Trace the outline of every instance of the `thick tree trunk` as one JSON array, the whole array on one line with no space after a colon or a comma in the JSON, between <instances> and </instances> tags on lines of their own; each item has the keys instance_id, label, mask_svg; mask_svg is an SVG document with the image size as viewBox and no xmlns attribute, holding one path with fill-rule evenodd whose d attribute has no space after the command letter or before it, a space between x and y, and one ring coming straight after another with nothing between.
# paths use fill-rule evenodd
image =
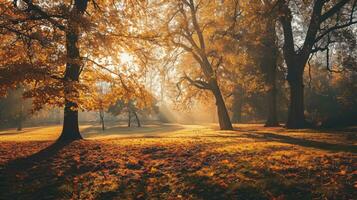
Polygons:
<instances>
[{"instance_id":1,"label":"thick tree trunk","mask_svg":"<svg viewBox=\"0 0 357 200\"><path fill-rule=\"evenodd\" d=\"M82 136L80 135L78 121L78 104L66 97L74 97L74 98L78 97L78 93L71 84L79 82L80 66L79 62L80 58L79 50L77 46L78 38L78 34L73 30L69 30L66 34L66 41L67 55L68 61L66 65L66 69L64 78L65 88L65 103L64 114L63 129L61 134L59 140L63 141L70 141L75 140L82 139Z\"/></svg>"},{"instance_id":2,"label":"thick tree trunk","mask_svg":"<svg viewBox=\"0 0 357 200\"><path fill-rule=\"evenodd\" d=\"M223 97L218 85L217 81L214 79L213 79L210 84L212 89L212 91L215 97L216 101L217 110L218 114L219 125L221 130L233 130L232 123L231 123L227 108L226 107Z\"/></svg>"},{"instance_id":3,"label":"thick tree trunk","mask_svg":"<svg viewBox=\"0 0 357 200\"><path fill-rule=\"evenodd\" d=\"M134 110L133 113L135 117L137 122L137 126L140 127L141 127L141 123L137 114Z\"/></svg>"},{"instance_id":4,"label":"thick tree trunk","mask_svg":"<svg viewBox=\"0 0 357 200\"><path fill-rule=\"evenodd\" d=\"M265 127L275 127L280 126L280 125L277 118L277 90L276 85L271 89L269 90L267 96L268 94L267 102L268 100L268 115L267 120L265 124Z\"/></svg>"},{"instance_id":5,"label":"thick tree trunk","mask_svg":"<svg viewBox=\"0 0 357 200\"><path fill-rule=\"evenodd\" d=\"M303 76L304 68L311 54L312 49L315 43L317 34L320 28L321 23L323 22L321 13L327 1L316 1L313 5L310 22L309 24L304 42L301 48L296 52L295 47L292 24L292 13L287 2L287 1L282 4L281 11L285 13L280 17L280 21L282 25L283 29L284 37L284 45L283 49L285 61L288 69L287 79L290 87L290 102L288 118L286 125L287 128L292 128L297 129L302 128L311 127L311 124L307 123L305 119L304 112L304 93ZM339 10L341 8L337 8L334 12ZM343 5L343 3L339 5ZM333 8L330 10L334 10Z\"/></svg>"},{"instance_id":6,"label":"thick tree trunk","mask_svg":"<svg viewBox=\"0 0 357 200\"><path fill-rule=\"evenodd\" d=\"M79 26L76 21L70 18L83 15L87 7L88 0L74 0L74 6L71 11L71 15L72 14L68 20L68 23L66 33L66 46L67 60L65 73L64 78L64 83L65 103L64 114L63 129L58 141L71 141L75 140L82 139L79 131L78 116L78 107L77 103L72 100L72 98L78 98L78 93L74 87L73 89L73 84L79 83L79 77L81 69L80 60L81 60L80 55L78 44L79 36Z\"/></svg>"},{"instance_id":7,"label":"thick tree trunk","mask_svg":"<svg viewBox=\"0 0 357 200\"><path fill-rule=\"evenodd\" d=\"M280 126L277 117L277 93L276 76L277 72L278 52L279 51L276 43L276 39L275 20L273 19L268 19L266 26L265 36L263 38L262 43L263 45L261 54L260 67L264 74L265 78L265 83L268 89L267 94L267 108L268 106L267 120L265 124L266 127L271 127Z\"/></svg>"},{"instance_id":8,"label":"thick tree trunk","mask_svg":"<svg viewBox=\"0 0 357 200\"><path fill-rule=\"evenodd\" d=\"M305 128L309 125L308 124L305 119L304 110L304 90L303 77L303 73L293 72L292 71L294 70L291 70L288 76L288 81L290 89L290 103L289 107L288 120L286 124L286 128L297 129ZM293 69L297 69L296 67Z\"/></svg>"},{"instance_id":9,"label":"thick tree trunk","mask_svg":"<svg viewBox=\"0 0 357 200\"><path fill-rule=\"evenodd\" d=\"M66 102L64 110L64 116L63 127L62 132L59 139L61 141L70 141L75 140L82 139L82 136L80 134L78 122L78 110L74 110L71 108L76 108L77 106L77 104L70 101L66 100Z\"/></svg>"},{"instance_id":10,"label":"thick tree trunk","mask_svg":"<svg viewBox=\"0 0 357 200\"><path fill-rule=\"evenodd\" d=\"M277 112L277 94L276 75L276 62L274 63L269 63L273 66L268 66L270 71L267 75L267 82L266 84L268 85L267 100L268 111L267 116L267 120L265 124L265 127L275 127L280 126L278 121Z\"/></svg>"}]
</instances>

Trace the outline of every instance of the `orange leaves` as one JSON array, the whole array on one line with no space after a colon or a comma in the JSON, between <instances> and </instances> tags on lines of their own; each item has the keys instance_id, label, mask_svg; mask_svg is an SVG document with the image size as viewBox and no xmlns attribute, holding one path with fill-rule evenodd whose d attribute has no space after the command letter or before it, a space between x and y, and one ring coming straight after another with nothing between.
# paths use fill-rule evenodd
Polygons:
<instances>
[{"instance_id":1,"label":"orange leaves","mask_svg":"<svg viewBox=\"0 0 357 200\"><path fill-rule=\"evenodd\" d=\"M241 131L223 132L201 127L175 132L166 131L163 137L119 138L78 141L70 144L61 149L50 157L45 157L24 170L13 170L5 180L13 185L15 190L8 191L17 197L24 197L28 195L39 195L44 193L44 188L52 188L45 191L49 195L55 198L65 194L82 199L116 198L123 199L134 199L138 197L149 199L197 199L201 198L228 199L308 199L316 196L331 199L353 199L353 189L357 188L355 177L356 173L356 156L352 153L327 151L316 147L312 148L270 139L266 137L259 137L258 133L252 134L252 129L263 132L270 131L280 135L288 135L292 137L302 137L306 140L316 140L323 142L326 138L316 138L316 132L285 132L283 128L276 129L254 128L250 125L240 127ZM20 157L26 157L48 146L49 142L20 142L16 143L0 142L0 171L9 166L5 163ZM334 137L329 134L320 133L336 142L345 141L341 133Z\"/></svg>"},{"instance_id":2,"label":"orange leaves","mask_svg":"<svg viewBox=\"0 0 357 200\"><path fill-rule=\"evenodd\" d=\"M1 83L0 94L5 95L7 89L19 83L27 87L26 97L34 98L34 109L41 109L44 105L63 106L64 97L78 103L80 109L90 110L97 109L98 97L95 93L93 86L100 82L106 82L110 84L118 84L117 90L123 89L125 84L133 90L132 94L124 95L124 91L118 91L114 94L122 94L118 97L126 96L130 98L144 92L136 89L144 87L135 80L140 76L124 68L120 71L121 77L116 79L104 68L99 69L85 59L70 60L67 55L65 31L72 28L80 35L78 46L80 55L99 63L104 60L111 65L124 65L117 58L120 51L128 52L136 55L142 62L149 53L141 49L149 49L147 41L155 37L156 33L149 30L150 28L138 22L144 17L141 11L146 3L142 1L131 2L127 1L114 4L105 0L89 3L87 15L79 15L73 11L71 1L59 3L54 2L46 4L34 3L37 7L50 15L55 15L54 19L49 20L33 18L32 13L18 8L9 2L0 3L0 10L4 15L0 20L4 32L0 37L3 42L0 46L0 71ZM65 63L75 63L81 66L82 77L80 79L81 84L72 85L63 82ZM138 107L144 107L144 103L139 103Z\"/></svg>"}]
</instances>

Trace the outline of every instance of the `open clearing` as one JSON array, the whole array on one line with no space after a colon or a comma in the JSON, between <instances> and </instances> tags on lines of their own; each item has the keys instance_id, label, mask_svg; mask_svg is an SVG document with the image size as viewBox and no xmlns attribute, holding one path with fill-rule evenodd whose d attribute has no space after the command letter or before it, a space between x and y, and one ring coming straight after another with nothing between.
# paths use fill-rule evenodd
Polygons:
<instances>
[{"instance_id":1,"label":"open clearing","mask_svg":"<svg viewBox=\"0 0 357 200\"><path fill-rule=\"evenodd\" d=\"M357 139L356 128L332 131L301 130L297 131L280 128L263 128L260 124L236 125L236 131L219 131L214 124L195 125L163 124L165 125L148 125L142 128L127 128L123 126L109 126L105 132L101 132L99 127L87 125L81 126L82 134L86 139L68 144L52 144L59 134L62 127L56 126L26 128L22 133L10 130L0 131L0 199L202 199L354 199L357 195Z\"/></svg>"}]
</instances>

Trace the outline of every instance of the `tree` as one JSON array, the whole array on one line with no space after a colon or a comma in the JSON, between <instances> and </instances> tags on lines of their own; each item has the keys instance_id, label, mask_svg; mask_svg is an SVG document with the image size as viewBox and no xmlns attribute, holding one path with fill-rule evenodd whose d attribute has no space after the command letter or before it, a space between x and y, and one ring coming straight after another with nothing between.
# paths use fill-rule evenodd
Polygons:
<instances>
[{"instance_id":1,"label":"tree","mask_svg":"<svg viewBox=\"0 0 357 200\"><path fill-rule=\"evenodd\" d=\"M248 54L252 57L253 61L263 75L267 96L266 106L268 107L267 118L264 126L270 127L279 126L277 111L277 69L279 53L279 50L277 42L276 27L276 23L277 17L275 13L271 12L273 6L270 2L260 1L250 1L241 3L240 8L242 13L241 22L239 25L239 31L233 32L232 36L237 40L242 40L243 46L246 46Z\"/></svg>"},{"instance_id":2,"label":"tree","mask_svg":"<svg viewBox=\"0 0 357 200\"><path fill-rule=\"evenodd\" d=\"M138 127L141 127L141 123L137 112L146 113L150 112L156 108L156 102L153 97L143 84L136 82L131 81L127 81L128 85L125 83L126 90L121 90L120 88L116 88L113 84L111 87L112 92L108 92L105 97L106 101L105 106L107 108L108 112L115 116L120 115L127 111L128 117L128 127L131 127L131 118L133 114L137 122Z\"/></svg>"},{"instance_id":3,"label":"tree","mask_svg":"<svg viewBox=\"0 0 357 200\"><path fill-rule=\"evenodd\" d=\"M81 139L78 126L78 113L79 109L91 110L95 101L90 94L96 92L90 87L96 81L114 82L118 85L123 85L127 75L121 69L119 73L112 72L106 61L111 60L110 67L114 65L121 66L118 53L124 50L132 51L145 56L144 49L136 41L150 40L152 36L147 33L142 25L132 21L143 17L142 13L138 14L136 7L142 8L141 2L133 3L126 1L119 5L103 0L93 1L89 4L87 0L64 1L54 2L22 0L20 1L6 1L0 3L1 14L0 21L0 36L4 42L1 46L0 78L1 83L0 94L5 95L8 89L13 87L20 82L29 88L23 96L33 99L34 109L38 110L47 105L64 106L64 118L62 134L59 139L60 141ZM109 5L108 10L100 8ZM114 79L113 75L118 76L118 79Z\"/></svg>"},{"instance_id":4,"label":"tree","mask_svg":"<svg viewBox=\"0 0 357 200\"><path fill-rule=\"evenodd\" d=\"M355 19L356 1L347 0L335 1L318 0L301 2L299 5L303 8L304 13L310 18L307 24L307 31L302 46L296 49L296 38L294 38L293 23L293 10L300 9L292 4L290 4L288 0L278 0L276 6L280 13L280 18L279 20L283 28L284 40L283 54L288 71L287 74L287 79L290 89L290 102L288 118L286 125L287 128L304 128L310 125L305 121L304 108L304 90L303 75L305 67L312 53L319 51L326 51L331 43L329 35L334 32L357 23ZM302 27L306 27L303 23Z\"/></svg>"},{"instance_id":5,"label":"tree","mask_svg":"<svg viewBox=\"0 0 357 200\"><path fill-rule=\"evenodd\" d=\"M214 1L205 2L201 1L197 2L193 0L179 0L171 2L170 8L172 8L170 20L167 24L167 29L168 33L167 37L174 46L182 48L186 53L191 55L198 65L199 72L196 70L196 76L194 79L185 73L180 82L186 81L191 85L199 89L208 91L212 93L215 99L217 108L219 125L222 130L231 130L233 129L223 96L218 82L218 74L217 70L221 67L222 61L222 57L209 43L210 33L213 33L208 29L212 29L214 24L209 17L212 11L211 9L215 6Z\"/></svg>"},{"instance_id":6,"label":"tree","mask_svg":"<svg viewBox=\"0 0 357 200\"><path fill-rule=\"evenodd\" d=\"M331 34L330 38L336 42L330 45L329 48L331 53L322 54L314 56L309 62L308 69L305 73L305 81L308 82L308 87L306 90L306 104L307 118L316 124L324 128L330 128L356 125L357 108L356 93L352 92L356 90L356 73L357 59L356 61L357 49L357 36L354 32L353 28L350 29L345 29L337 33Z\"/></svg>"},{"instance_id":7,"label":"tree","mask_svg":"<svg viewBox=\"0 0 357 200\"><path fill-rule=\"evenodd\" d=\"M266 97L267 101L262 102L267 106L266 126L278 126L277 107L277 68L279 52L275 30L276 18L276 14L271 12L273 6L270 2L260 1L246 1L232 0L225 2L225 6L222 8L225 18L222 20L225 25L226 29L218 29L216 32L216 38L223 38L222 41L224 44L223 51L225 55L236 52L237 59L241 59L240 54L244 53L248 54L248 59L250 63L244 67L250 67L257 71L249 73L264 77L261 81L265 88ZM234 65L231 61L230 66L224 66L227 68L241 68L236 73L240 80L235 81L237 84L232 92L234 102L232 110L234 120L240 119L245 94L251 93L247 87L242 87L246 74L242 72L247 70L241 70L243 63ZM233 42L237 46L231 48Z\"/></svg>"},{"instance_id":8,"label":"tree","mask_svg":"<svg viewBox=\"0 0 357 200\"><path fill-rule=\"evenodd\" d=\"M106 97L106 94L105 87L104 83L99 83L97 87L98 87L98 92L97 99L96 97L97 103L94 105L97 105L97 109L99 113L99 117L102 129L103 132L105 129L105 122L104 120L105 116L105 112L107 108L108 100Z\"/></svg>"},{"instance_id":9,"label":"tree","mask_svg":"<svg viewBox=\"0 0 357 200\"><path fill-rule=\"evenodd\" d=\"M73 5L68 11L68 13L59 11L55 14L50 13L56 9L56 5L48 4L53 7L49 7L40 3L37 5L29 0L13 1L13 7L6 12L5 18L1 26L2 29L14 34L19 38L27 38L28 48L28 58L27 62L23 60L20 60L21 63L15 61L13 65L14 67L31 68L34 63L40 61L37 58L41 55L34 55L34 51L31 46L32 40L36 40L43 46L44 46L51 41L45 40L51 37L42 38L40 34L45 34L58 37L60 35L51 35L51 33L55 34L55 30L59 30L65 32L66 66L63 78L50 73L50 70L45 68L37 70L37 75L45 75L61 81L64 85L64 92L65 104L63 129L59 140L73 140L82 138L79 132L78 121L78 107L74 100L70 100L78 96L77 92L73 90L74 85L79 82L79 76L81 71L80 56L78 43L80 32L78 20L85 13L87 6L87 0L76 0ZM43 28L37 26L35 33L31 33L33 28L29 25L37 24L42 21ZM36 72L30 72L21 79L28 79L31 73L36 73ZM41 67L50 63L42 63ZM47 7L50 11L45 10L43 7ZM55 46L52 50L59 50ZM58 54L54 54L54 56L59 56ZM66 21L66 23L61 22Z\"/></svg>"},{"instance_id":10,"label":"tree","mask_svg":"<svg viewBox=\"0 0 357 200\"><path fill-rule=\"evenodd\" d=\"M78 115L78 106L75 101L71 100L70 96L78 97L78 93L71 88L73 83L79 82L79 78L81 71L82 67L80 63L81 58L80 54L78 41L80 36L80 31L77 19L83 15L87 8L88 0L75 0L74 5L70 11L69 16L68 23L66 31L65 29L67 59L66 68L64 76L64 86L65 100L64 115L63 128L59 140L70 140L83 139L79 132Z\"/></svg>"},{"instance_id":11,"label":"tree","mask_svg":"<svg viewBox=\"0 0 357 200\"><path fill-rule=\"evenodd\" d=\"M135 105L134 101L131 100L127 103L121 100L119 100L114 104L110 106L108 110L112 115L117 116L121 114L123 114L123 112L127 112L128 116L128 127L131 127L131 123L132 119L131 118L133 114L134 116L138 127L141 127L141 123L137 113L138 111L138 110L135 106Z\"/></svg>"},{"instance_id":12,"label":"tree","mask_svg":"<svg viewBox=\"0 0 357 200\"><path fill-rule=\"evenodd\" d=\"M265 127L272 127L279 126L277 111L277 70L279 51L277 45L275 29L275 20L268 17L265 24L265 30L262 32L263 36L260 47L258 51L261 56L259 60L259 65L264 74L265 82L267 90L267 100L268 112L267 119L265 123Z\"/></svg>"}]
</instances>

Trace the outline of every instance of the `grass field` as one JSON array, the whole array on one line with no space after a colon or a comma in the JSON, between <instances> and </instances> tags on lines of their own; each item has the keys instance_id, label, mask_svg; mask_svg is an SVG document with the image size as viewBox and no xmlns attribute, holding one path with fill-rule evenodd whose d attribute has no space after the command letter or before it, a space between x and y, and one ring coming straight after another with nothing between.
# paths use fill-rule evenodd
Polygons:
<instances>
[{"instance_id":1,"label":"grass field","mask_svg":"<svg viewBox=\"0 0 357 200\"><path fill-rule=\"evenodd\" d=\"M357 195L357 128L330 131L304 130L294 131L281 128L264 128L258 124L236 125L236 131L218 131L215 124L195 125L166 124L162 125L156 124L138 128L111 125L103 133L98 126L85 125L80 128L85 139L68 144L53 144L62 127L56 126L27 128L23 131L5 130L0 132L0 199L355 199Z\"/></svg>"}]
</instances>

